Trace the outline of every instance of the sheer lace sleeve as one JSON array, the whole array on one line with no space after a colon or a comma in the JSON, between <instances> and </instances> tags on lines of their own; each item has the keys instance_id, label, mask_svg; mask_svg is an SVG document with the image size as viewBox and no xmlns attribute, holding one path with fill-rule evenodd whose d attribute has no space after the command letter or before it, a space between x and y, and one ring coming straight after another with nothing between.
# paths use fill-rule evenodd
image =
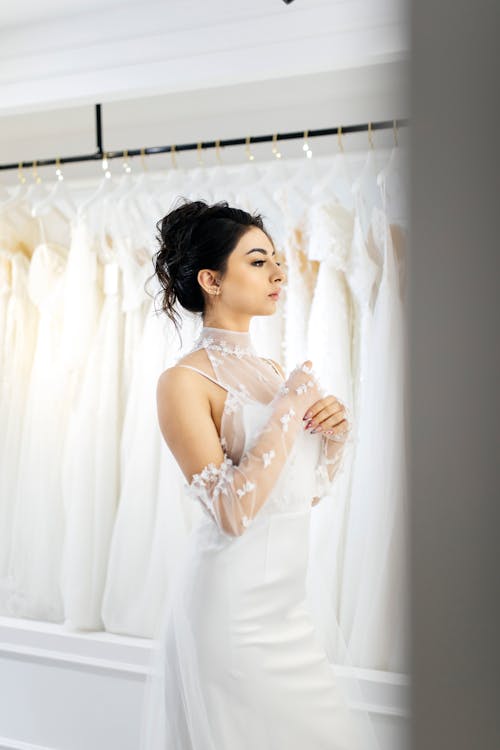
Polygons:
<instances>
[{"instance_id":1,"label":"sheer lace sleeve","mask_svg":"<svg viewBox=\"0 0 500 750\"><path fill-rule=\"evenodd\" d=\"M240 536L253 520L269 496L284 466L299 431L304 428L303 416L308 407L320 397L319 384L307 362L294 369L279 389L271 404L271 416L236 465L227 454L221 465L209 464L199 473L193 476L187 488L188 494L200 501L213 518L222 533L232 536Z\"/></svg>"},{"instance_id":2,"label":"sheer lace sleeve","mask_svg":"<svg viewBox=\"0 0 500 750\"><path fill-rule=\"evenodd\" d=\"M346 405L339 399L343 406L346 414L347 427L342 433L322 434L322 440L320 456L316 472L318 481L317 486L317 493L320 495L327 495L331 489L332 485L343 466L349 446L353 444L352 420L350 411ZM322 392L322 396L326 395Z\"/></svg>"}]
</instances>

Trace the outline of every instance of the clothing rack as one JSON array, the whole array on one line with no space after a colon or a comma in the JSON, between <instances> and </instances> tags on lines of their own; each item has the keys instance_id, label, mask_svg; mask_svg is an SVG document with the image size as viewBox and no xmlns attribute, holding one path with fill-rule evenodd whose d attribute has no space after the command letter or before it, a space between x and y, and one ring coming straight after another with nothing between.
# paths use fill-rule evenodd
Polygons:
<instances>
[{"instance_id":1,"label":"clothing rack","mask_svg":"<svg viewBox=\"0 0 500 750\"><path fill-rule=\"evenodd\" d=\"M227 146L248 145L257 143L332 135L339 135L365 131L379 130L393 128L396 136L396 128L408 125L408 119L403 119L388 121L382 121L312 130L303 132L299 131L284 133L278 133L274 135L248 136L244 138L239 138L164 146L159 146L121 151L107 151L103 149L101 104L95 104L96 152L88 154L20 162L5 164L0 164L0 170L8 170L53 165L107 159L123 158L141 155L148 155L168 152L172 153L197 149L217 148Z\"/></svg>"}]
</instances>

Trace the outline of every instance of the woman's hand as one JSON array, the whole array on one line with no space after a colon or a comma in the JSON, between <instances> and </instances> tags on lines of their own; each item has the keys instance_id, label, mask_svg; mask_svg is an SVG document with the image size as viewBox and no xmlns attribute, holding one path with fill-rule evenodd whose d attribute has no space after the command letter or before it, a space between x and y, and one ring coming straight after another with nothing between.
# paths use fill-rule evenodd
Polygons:
<instances>
[{"instance_id":1,"label":"woman's hand","mask_svg":"<svg viewBox=\"0 0 500 750\"><path fill-rule=\"evenodd\" d=\"M338 399L332 395L327 395L317 401L307 409L303 419L307 421L305 429L312 429L310 434L321 432L327 436L331 436L335 439L347 435L350 429L350 420L347 407Z\"/></svg>"}]
</instances>

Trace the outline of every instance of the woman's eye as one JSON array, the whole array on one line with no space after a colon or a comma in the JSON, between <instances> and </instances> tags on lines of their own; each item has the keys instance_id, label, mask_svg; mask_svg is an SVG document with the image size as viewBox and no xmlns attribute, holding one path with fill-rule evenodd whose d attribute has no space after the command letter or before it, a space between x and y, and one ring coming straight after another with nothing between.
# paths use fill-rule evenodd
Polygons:
<instances>
[{"instance_id":1,"label":"woman's eye","mask_svg":"<svg viewBox=\"0 0 500 750\"><path fill-rule=\"evenodd\" d=\"M252 262L252 265L260 264L266 262L263 260L260 260ZM277 265L280 266L281 266L281 264L280 262L276 262Z\"/></svg>"}]
</instances>

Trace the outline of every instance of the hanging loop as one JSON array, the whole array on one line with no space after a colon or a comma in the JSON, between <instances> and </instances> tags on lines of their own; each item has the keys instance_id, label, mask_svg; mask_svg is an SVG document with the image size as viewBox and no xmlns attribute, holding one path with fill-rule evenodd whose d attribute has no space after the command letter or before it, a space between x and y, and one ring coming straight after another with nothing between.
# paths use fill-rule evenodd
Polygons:
<instances>
[{"instance_id":1,"label":"hanging loop","mask_svg":"<svg viewBox=\"0 0 500 750\"><path fill-rule=\"evenodd\" d=\"M250 149L250 136L246 136L246 143L245 148L249 161L253 161L255 157L254 156L251 152Z\"/></svg>"},{"instance_id":2,"label":"hanging loop","mask_svg":"<svg viewBox=\"0 0 500 750\"><path fill-rule=\"evenodd\" d=\"M38 184L42 182L41 178L38 173L37 168L37 160L33 160L33 177L34 181Z\"/></svg>"},{"instance_id":3,"label":"hanging loop","mask_svg":"<svg viewBox=\"0 0 500 750\"><path fill-rule=\"evenodd\" d=\"M371 122L369 122L368 125L368 138L370 146L373 150L374 146L372 134L372 129Z\"/></svg>"},{"instance_id":4,"label":"hanging loop","mask_svg":"<svg viewBox=\"0 0 500 750\"><path fill-rule=\"evenodd\" d=\"M64 179L63 176L60 163L60 158L56 156L56 175L58 180L61 181Z\"/></svg>"},{"instance_id":5,"label":"hanging loop","mask_svg":"<svg viewBox=\"0 0 500 750\"><path fill-rule=\"evenodd\" d=\"M338 147L341 152L344 152L344 148L342 138L342 128L340 125L337 130Z\"/></svg>"},{"instance_id":6,"label":"hanging loop","mask_svg":"<svg viewBox=\"0 0 500 750\"><path fill-rule=\"evenodd\" d=\"M394 140L395 146L398 146L398 132L397 121L395 120L393 120L393 130Z\"/></svg>"},{"instance_id":7,"label":"hanging loop","mask_svg":"<svg viewBox=\"0 0 500 750\"><path fill-rule=\"evenodd\" d=\"M171 158L173 166L176 170L177 167L177 163L176 161L175 150L176 148L175 144L170 147Z\"/></svg>"},{"instance_id":8,"label":"hanging loop","mask_svg":"<svg viewBox=\"0 0 500 750\"><path fill-rule=\"evenodd\" d=\"M304 142L302 147L305 154L307 158L311 158L312 156L312 151L310 148L308 142L307 144L307 139L309 131L307 130L305 131L304 132Z\"/></svg>"},{"instance_id":9,"label":"hanging loop","mask_svg":"<svg viewBox=\"0 0 500 750\"><path fill-rule=\"evenodd\" d=\"M273 144L272 151L275 157L279 159L280 157L281 159L281 154L277 146L277 139L278 135L276 132L273 136L272 140Z\"/></svg>"},{"instance_id":10,"label":"hanging loop","mask_svg":"<svg viewBox=\"0 0 500 750\"><path fill-rule=\"evenodd\" d=\"M216 158L218 163L222 165L223 162L222 161L220 154L220 138L218 141L217 139L215 143L216 151Z\"/></svg>"},{"instance_id":11,"label":"hanging loop","mask_svg":"<svg viewBox=\"0 0 500 750\"><path fill-rule=\"evenodd\" d=\"M203 165L202 150L202 143L198 141L197 146L198 162L201 167Z\"/></svg>"},{"instance_id":12,"label":"hanging loop","mask_svg":"<svg viewBox=\"0 0 500 750\"><path fill-rule=\"evenodd\" d=\"M24 176L23 169L23 163L19 161L18 168L18 179L21 184L24 184L26 181L26 177Z\"/></svg>"},{"instance_id":13,"label":"hanging loop","mask_svg":"<svg viewBox=\"0 0 500 750\"><path fill-rule=\"evenodd\" d=\"M123 166L124 170L127 174L131 172L131 168L128 162L128 150L123 151Z\"/></svg>"}]
</instances>

